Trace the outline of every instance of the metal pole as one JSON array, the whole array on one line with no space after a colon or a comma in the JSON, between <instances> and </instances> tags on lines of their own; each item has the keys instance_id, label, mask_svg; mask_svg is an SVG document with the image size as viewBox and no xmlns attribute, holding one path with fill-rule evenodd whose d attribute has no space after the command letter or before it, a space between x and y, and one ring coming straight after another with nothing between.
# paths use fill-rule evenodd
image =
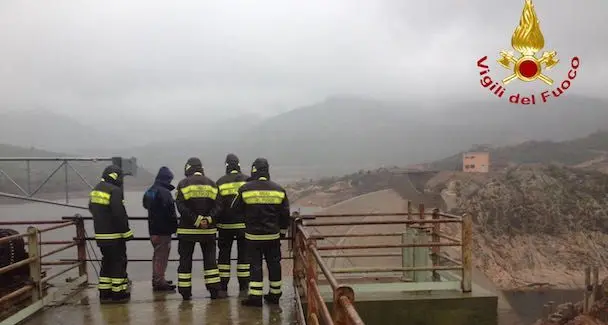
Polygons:
<instances>
[{"instance_id":1,"label":"metal pole","mask_svg":"<svg viewBox=\"0 0 608 325\"><path fill-rule=\"evenodd\" d=\"M431 248L431 257L433 266L439 266L439 259L441 247L439 246L435 246ZM432 236L431 240L434 244L440 242L440 238L439 235L441 231L441 224L437 223L433 225L432 232ZM440 281L440 274L436 271L432 271L432 281L436 282ZM439 213L439 209L435 208L432 211L432 219L436 220L440 218Z\"/></svg>"},{"instance_id":2,"label":"metal pole","mask_svg":"<svg viewBox=\"0 0 608 325\"><path fill-rule=\"evenodd\" d=\"M462 291L467 293L472 291L472 281L473 263L472 259L473 239L472 240L473 232L472 218L470 214L465 214L462 219L461 232L461 240L462 244L461 248L462 260L462 278L461 287Z\"/></svg>"},{"instance_id":3,"label":"metal pole","mask_svg":"<svg viewBox=\"0 0 608 325\"><path fill-rule=\"evenodd\" d=\"M41 281L41 260L38 237L39 233L36 227L27 227L28 239L28 254L30 258L34 257L36 258L29 263L29 268L30 278L32 282L33 287L32 294L32 302L34 303L42 298Z\"/></svg>"},{"instance_id":4,"label":"metal pole","mask_svg":"<svg viewBox=\"0 0 608 325\"><path fill-rule=\"evenodd\" d=\"M87 258L85 233L84 220L80 218L81 219L77 219L75 224L76 226L77 248L78 260L80 262L79 269L79 276L87 275L87 283L88 281Z\"/></svg>"},{"instance_id":5,"label":"metal pole","mask_svg":"<svg viewBox=\"0 0 608 325\"><path fill-rule=\"evenodd\" d=\"M68 166L69 162L68 161L64 161L64 165L65 181L65 201L67 205L69 202L69 188L68 181L69 183L68 176Z\"/></svg>"},{"instance_id":6,"label":"metal pole","mask_svg":"<svg viewBox=\"0 0 608 325\"><path fill-rule=\"evenodd\" d=\"M27 181L27 195L29 196L31 192L31 171L30 160L27 160L26 163Z\"/></svg>"}]
</instances>

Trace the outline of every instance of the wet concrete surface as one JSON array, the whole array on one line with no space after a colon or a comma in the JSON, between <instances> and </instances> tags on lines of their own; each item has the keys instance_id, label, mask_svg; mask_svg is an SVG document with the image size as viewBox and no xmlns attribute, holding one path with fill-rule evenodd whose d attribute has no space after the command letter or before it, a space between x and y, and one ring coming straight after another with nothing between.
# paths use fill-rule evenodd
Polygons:
<instances>
[{"instance_id":1,"label":"wet concrete surface","mask_svg":"<svg viewBox=\"0 0 608 325\"><path fill-rule=\"evenodd\" d=\"M238 285L232 282L229 291L229 298L220 300L211 300L202 280L193 280L193 300L184 302L178 293L153 293L149 282L133 282L131 303L125 304L100 305L97 294L97 289L92 286L75 295L62 306L50 308L39 313L24 324L29 325L57 324L68 325L95 325L99 324L112 325L120 324L129 325L208 324L227 325L231 324L254 325L260 324L269 325L280 325L297 324L296 319L295 299L291 279L284 279L284 293L279 306L272 306L264 304L263 308L247 307L241 307L238 295Z\"/></svg>"}]
</instances>

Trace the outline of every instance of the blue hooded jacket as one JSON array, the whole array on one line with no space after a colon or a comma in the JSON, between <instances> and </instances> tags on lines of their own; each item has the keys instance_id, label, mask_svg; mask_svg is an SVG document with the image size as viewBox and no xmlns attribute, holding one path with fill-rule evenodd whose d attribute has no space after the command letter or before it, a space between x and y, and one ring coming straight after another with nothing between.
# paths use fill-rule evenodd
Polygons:
<instances>
[{"instance_id":1,"label":"blue hooded jacket","mask_svg":"<svg viewBox=\"0 0 608 325\"><path fill-rule=\"evenodd\" d=\"M160 168L153 185L144 193L142 202L144 208L148 210L148 222L150 235L170 235L176 232L177 226L177 217L176 213L175 202L171 193L175 188L171 183L174 176L168 167L164 166Z\"/></svg>"}]
</instances>

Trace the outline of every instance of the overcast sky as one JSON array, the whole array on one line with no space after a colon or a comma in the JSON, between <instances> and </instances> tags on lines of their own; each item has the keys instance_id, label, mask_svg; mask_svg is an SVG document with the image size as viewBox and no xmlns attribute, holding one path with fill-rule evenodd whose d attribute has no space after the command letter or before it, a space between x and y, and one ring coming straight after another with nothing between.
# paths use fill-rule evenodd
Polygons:
<instances>
[{"instance_id":1,"label":"overcast sky","mask_svg":"<svg viewBox=\"0 0 608 325\"><path fill-rule=\"evenodd\" d=\"M109 1L76 0L70 1L0 0L0 110L42 107L75 116L106 114L142 115L155 120L182 114L228 115L243 112L271 113L319 101L330 95L348 94L384 98L430 98L446 101L455 94L467 98L491 98L480 87L476 60L483 55L489 55L495 79L504 78L509 72L494 64L501 49L510 49L511 36L519 20L524 1L450 0L419 1L403 0L351 0L167 1L149 0ZM569 92L607 98L603 93L608 75L608 37L608 0L535 0L535 4L546 42L545 50L556 49L562 63L547 74L557 81L566 76L569 59L576 55L581 57L581 71ZM545 87L539 83L521 86L514 84L511 88L524 87Z\"/></svg>"}]
</instances>

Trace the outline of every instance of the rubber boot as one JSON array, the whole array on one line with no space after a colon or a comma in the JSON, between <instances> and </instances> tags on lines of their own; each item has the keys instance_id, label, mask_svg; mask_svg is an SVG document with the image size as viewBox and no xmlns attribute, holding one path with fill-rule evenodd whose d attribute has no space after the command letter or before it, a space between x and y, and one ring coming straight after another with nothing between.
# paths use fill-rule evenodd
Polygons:
<instances>
[{"instance_id":1,"label":"rubber boot","mask_svg":"<svg viewBox=\"0 0 608 325\"><path fill-rule=\"evenodd\" d=\"M267 294L265 295L264 296L264 300L269 304L278 305L281 295L279 294Z\"/></svg>"},{"instance_id":2,"label":"rubber boot","mask_svg":"<svg viewBox=\"0 0 608 325\"><path fill-rule=\"evenodd\" d=\"M108 290L100 290L99 293L100 304L105 304L112 303L113 299L112 292Z\"/></svg>"},{"instance_id":3,"label":"rubber boot","mask_svg":"<svg viewBox=\"0 0 608 325\"><path fill-rule=\"evenodd\" d=\"M215 300L216 299L222 299L227 297L227 292L223 290L219 289L209 289L210 294L211 294L210 298Z\"/></svg>"},{"instance_id":4,"label":"rubber boot","mask_svg":"<svg viewBox=\"0 0 608 325\"><path fill-rule=\"evenodd\" d=\"M245 306L256 307L262 307L262 297L260 296L255 296L249 295L247 299L241 301L241 305Z\"/></svg>"},{"instance_id":5,"label":"rubber boot","mask_svg":"<svg viewBox=\"0 0 608 325\"><path fill-rule=\"evenodd\" d=\"M178 291L181 295L184 301L185 300L191 300L192 295L191 290L191 288L178 287Z\"/></svg>"},{"instance_id":6,"label":"rubber boot","mask_svg":"<svg viewBox=\"0 0 608 325\"><path fill-rule=\"evenodd\" d=\"M245 297L248 295L249 281L247 280L239 280L239 296L241 297Z\"/></svg>"},{"instance_id":7,"label":"rubber boot","mask_svg":"<svg viewBox=\"0 0 608 325\"><path fill-rule=\"evenodd\" d=\"M130 299L131 296L129 292L115 292L114 294L113 292L112 303L127 303L131 300Z\"/></svg>"}]
</instances>

